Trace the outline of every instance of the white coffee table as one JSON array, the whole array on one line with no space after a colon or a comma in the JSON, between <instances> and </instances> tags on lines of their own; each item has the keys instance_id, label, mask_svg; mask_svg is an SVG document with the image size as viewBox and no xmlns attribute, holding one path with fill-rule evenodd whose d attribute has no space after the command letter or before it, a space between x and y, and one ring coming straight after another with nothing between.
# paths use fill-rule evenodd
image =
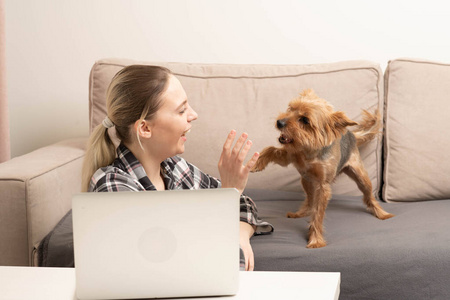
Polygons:
<instances>
[{"instance_id":1,"label":"white coffee table","mask_svg":"<svg viewBox=\"0 0 450 300\"><path fill-rule=\"evenodd\" d=\"M294 299L338 299L340 291L340 273L291 272L240 272L240 288L237 295L229 297L221 297L199 298L201 300L237 299L246 300L252 299L263 300L281 299L285 300ZM38 300L43 299L47 300L51 299L64 300L76 300L75 285L75 269L71 268L45 268L23 267L0 267L0 299L6 299L10 300L17 299L33 299ZM197 298L188 298L193 300Z\"/></svg>"}]
</instances>

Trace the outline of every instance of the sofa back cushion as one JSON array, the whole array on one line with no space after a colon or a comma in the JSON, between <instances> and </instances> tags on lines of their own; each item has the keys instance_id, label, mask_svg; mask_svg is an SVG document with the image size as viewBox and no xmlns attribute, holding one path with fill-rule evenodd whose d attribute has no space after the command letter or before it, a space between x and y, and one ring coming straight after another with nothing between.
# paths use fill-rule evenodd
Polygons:
<instances>
[{"instance_id":1,"label":"sofa back cushion","mask_svg":"<svg viewBox=\"0 0 450 300\"><path fill-rule=\"evenodd\" d=\"M383 198L388 201L411 201L441 199L450 199L450 162L448 153L450 148L450 83L450 65L439 63L413 59L398 59L389 62L385 77L386 96L385 101L386 112L385 159Z\"/></svg>"},{"instance_id":2,"label":"sofa back cushion","mask_svg":"<svg viewBox=\"0 0 450 300\"><path fill-rule=\"evenodd\" d=\"M279 146L278 140L279 134L275 127L275 120L279 113L286 110L288 103L306 88L312 88L321 97L327 100L338 110L342 110L352 119L358 122L361 118L361 109L372 110L383 105L383 75L378 64L365 61L357 61L312 65L233 65L142 62L118 59L107 59L96 62L91 71L90 86L90 130L100 124L106 113L105 102L105 93L112 76L127 64L144 64L161 65L170 69L181 82L188 96L190 104L199 115L187 137L186 151L182 156L208 174L219 178L217 166L225 139L231 129L236 129L238 134L245 131L253 142L252 151L261 151L265 147L270 145ZM265 171L250 175L247 188L278 189L292 191L301 191L300 176L292 166L286 168L270 165ZM363 160L373 184L374 193L379 190L381 174L381 140L375 140L361 150ZM360 195L357 185L342 175L333 186L333 193L337 194Z\"/></svg>"}]
</instances>

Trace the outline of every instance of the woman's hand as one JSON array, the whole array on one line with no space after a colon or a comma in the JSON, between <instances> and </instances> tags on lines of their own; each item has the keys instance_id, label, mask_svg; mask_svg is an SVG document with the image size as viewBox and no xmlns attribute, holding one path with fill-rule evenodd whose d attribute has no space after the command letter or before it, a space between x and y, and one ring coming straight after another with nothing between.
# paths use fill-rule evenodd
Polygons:
<instances>
[{"instance_id":1,"label":"woman's hand","mask_svg":"<svg viewBox=\"0 0 450 300\"><path fill-rule=\"evenodd\" d=\"M248 180L248 176L250 171L255 164L259 156L258 152L254 153L253 155L246 165L243 165L245 159L251 147L252 143L250 140L247 141L248 134L244 133L240 136L233 148L232 146L237 132L233 129L228 136L223 148L223 150L219 162L218 167L221 179L222 187L227 188L236 188L242 195Z\"/></svg>"},{"instance_id":2,"label":"woman's hand","mask_svg":"<svg viewBox=\"0 0 450 300\"><path fill-rule=\"evenodd\" d=\"M250 243L250 239L253 235L255 231L255 228L251 225L247 223L240 221L240 246L243 251L245 259L245 271L253 271L254 269L254 256L252 248Z\"/></svg>"}]
</instances>

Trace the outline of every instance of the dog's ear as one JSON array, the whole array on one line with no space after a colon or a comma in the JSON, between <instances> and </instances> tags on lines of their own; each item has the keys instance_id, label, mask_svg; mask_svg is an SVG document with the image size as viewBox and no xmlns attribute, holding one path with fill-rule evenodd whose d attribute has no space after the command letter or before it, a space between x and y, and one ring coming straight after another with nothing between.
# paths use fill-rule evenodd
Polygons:
<instances>
[{"instance_id":1,"label":"dog's ear","mask_svg":"<svg viewBox=\"0 0 450 300\"><path fill-rule=\"evenodd\" d=\"M358 124L347 117L344 112L338 111L339 112L334 112L331 117L333 126L339 131L344 133L347 126L351 126L358 125Z\"/></svg>"}]
</instances>

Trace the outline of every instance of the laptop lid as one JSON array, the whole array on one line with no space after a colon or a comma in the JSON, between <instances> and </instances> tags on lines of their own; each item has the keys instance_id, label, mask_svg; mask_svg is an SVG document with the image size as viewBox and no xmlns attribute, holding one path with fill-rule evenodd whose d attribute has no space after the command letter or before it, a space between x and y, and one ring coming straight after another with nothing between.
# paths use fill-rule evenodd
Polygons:
<instances>
[{"instance_id":1,"label":"laptop lid","mask_svg":"<svg viewBox=\"0 0 450 300\"><path fill-rule=\"evenodd\" d=\"M236 189L217 189L100 193L82 193L74 196L72 205L77 298L83 299L106 299L186 297L225 295L233 295L237 293L239 278L239 194Z\"/></svg>"}]
</instances>

